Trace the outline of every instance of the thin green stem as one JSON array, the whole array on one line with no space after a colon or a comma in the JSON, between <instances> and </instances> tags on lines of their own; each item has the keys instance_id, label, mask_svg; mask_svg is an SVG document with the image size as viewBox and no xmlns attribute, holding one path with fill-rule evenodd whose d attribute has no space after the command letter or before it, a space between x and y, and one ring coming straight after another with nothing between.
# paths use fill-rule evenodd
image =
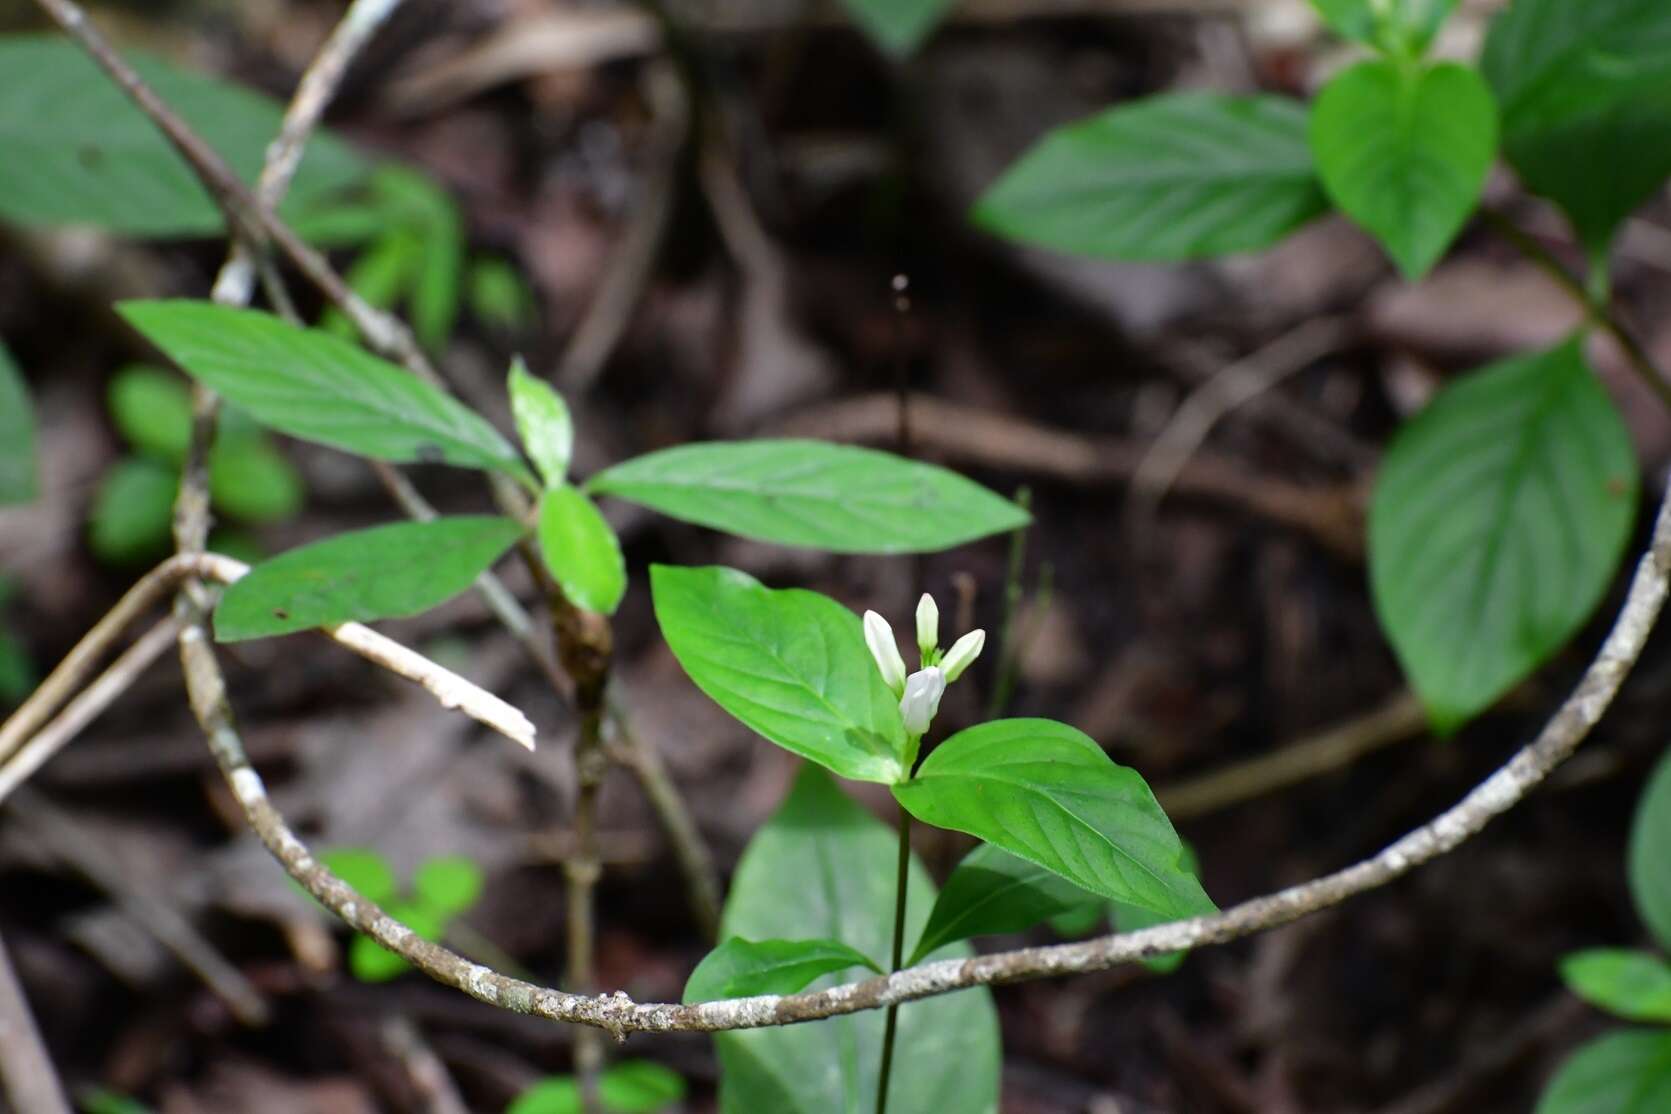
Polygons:
<instances>
[{"instance_id":1,"label":"thin green stem","mask_svg":"<svg viewBox=\"0 0 1671 1114\"><path fill-rule=\"evenodd\" d=\"M911 815L900 809L896 897L891 966L890 970L896 972L902 968L910 854ZM897 1025L898 1004L888 1006L886 1011L876 1107L876 1114L886 1114Z\"/></svg>"},{"instance_id":2,"label":"thin green stem","mask_svg":"<svg viewBox=\"0 0 1671 1114\"><path fill-rule=\"evenodd\" d=\"M1588 320L1608 334L1620 347L1632 369L1667 407L1671 410L1671 384L1636 337L1620 322L1607 303L1606 297L1593 297L1582 281L1545 247L1502 213L1488 206L1482 206L1481 212L1489 224L1531 262L1558 284L1583 310ZM1605 290L1605 284L1598 284L1600 290Z\"/></svg>"}]
</instances>

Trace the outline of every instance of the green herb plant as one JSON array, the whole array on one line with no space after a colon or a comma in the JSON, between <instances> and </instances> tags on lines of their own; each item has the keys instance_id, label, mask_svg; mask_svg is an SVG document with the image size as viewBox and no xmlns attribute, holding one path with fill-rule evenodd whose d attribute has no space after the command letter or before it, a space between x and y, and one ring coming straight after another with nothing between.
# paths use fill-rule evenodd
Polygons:
<instances>
[{"instance_id":1,"label":"green herb plant","mask_svg":"<svg viewBox=\"0 0 1671 1114\"><path fill-rule=\"evenodd\" d=\"M1647 1114L1671 1108L1671 961L1671 870L1671 755L1668 751L1647 784L1634 819L1627 858L1628 879L1635 906L1660 951L1602 948L1574 952L1563 959L1559 973L1572 991L1588 1003L1636 1026L1607 1034L1579 1048L1556 1072L1537 1107L1537 1114Z\"/></svg>"},{"instance_id":2,"label":"green herb plant","mask_svg":"<svg viewBox=\"0 0 1671 1114\"><path fill-rule=\"evenodd\" d=\"M402 888L387 858L373 849L342 847L323 851L319 858L334 873L369 900L385 906L389 912L421 938L437 943L444 937L451 922L465 914L478 900L484 883L481 869L472 860L457 856L439 856L424 860L413 873L409 886ZM349 967L356 979L371 983L389 981L410 969L406 961L364 934L355 934L350 945Z\"/></svg>"}]
</instances>

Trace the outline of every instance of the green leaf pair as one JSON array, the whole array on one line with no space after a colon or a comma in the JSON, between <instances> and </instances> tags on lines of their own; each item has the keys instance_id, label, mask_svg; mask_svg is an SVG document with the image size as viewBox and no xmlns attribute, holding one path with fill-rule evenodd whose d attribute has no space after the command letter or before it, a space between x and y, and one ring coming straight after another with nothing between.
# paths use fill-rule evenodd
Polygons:
<instances>
[{"instance_id":1,"label":"green leaf pair","mask_svg":"<svg viewBox=\"0 0 1671 1114\"><path fill-rule=\"evenodd\" d=\"M338 848L321 852L320 859L324 865L366 899L385 908L389 915L426 941L440 941L449 922L466 912L479 898L483 882L480 869L467 858L451 856L428 859L414 872L410 894L403 894L388 860L372 849ZM356 934L349 950L350 971L363 982L391 981L410 968L406 961L364 934Z\"/></svg>"},{"instance_id":2,"label":"green leaf pair","mask_svg":"<svg viewBox=\"0 0 1671 1114\"><path fill-rule=\"evenodd\" d=\"M611 1065L598 1077L598 1100L607 1114L655 1114L682 1100L686 1092L684 1080L675 1072L651 1061L631 1060ZM541 1080L520 1094L505 1110L505 1114L583 1114L584 1104L579 1084L572 1077L554 1076Z\"/></svg>"}]
</instances>

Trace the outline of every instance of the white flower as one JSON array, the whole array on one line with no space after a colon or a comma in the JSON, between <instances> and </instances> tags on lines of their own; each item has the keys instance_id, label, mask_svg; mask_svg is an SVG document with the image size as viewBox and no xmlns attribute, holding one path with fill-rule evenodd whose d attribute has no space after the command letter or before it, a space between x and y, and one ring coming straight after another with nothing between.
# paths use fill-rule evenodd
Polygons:
<instances>
[{"instance_id":1,"label":"white flower","mask_svg":"<svg viewBox=\"0 0 1671 1114\"><path fill-rule=\"evenodd\" d=\"M938 635L939 615L938 606L930 594L924 592L918 603L915 616L917 641L923 664L928 665L938 650Z\"/></svg>"},{"instance_id":2,"label":"white flower","mask_svg":"<svg viewBox=\"0 0 1671 1114\"><path fill-rule=\"evenodd\" d=\"M986 637L983 629L977 629L963 635L955 642L942 661L941 665L948 683L953 682L975 661L982 651Z\"/></svg>"},{"instance_id":3,"label":"white flower","mask_svg":"<svg viewBox=\"0 0 1671 1114\"><path fill-rule=\"evenodd\" d=\"M866 611L863 618L863 627L865 640L884 681L896 695L903 695L906 685L906 668L897 646L893 632L887 621L874 611Z\"/></svg>"},{"instance_id":4,"label":"white flower","mask_svg":"<svg viewBox=\"0 0 1671 1114\"><path fill-rule=\"evenodd\" d=\"M906 680L900 710L907 735L919 738L926 733L937 711L946 687L946 676L939 667L928 667L910 675Z\"/></svg>"}]
</instances>

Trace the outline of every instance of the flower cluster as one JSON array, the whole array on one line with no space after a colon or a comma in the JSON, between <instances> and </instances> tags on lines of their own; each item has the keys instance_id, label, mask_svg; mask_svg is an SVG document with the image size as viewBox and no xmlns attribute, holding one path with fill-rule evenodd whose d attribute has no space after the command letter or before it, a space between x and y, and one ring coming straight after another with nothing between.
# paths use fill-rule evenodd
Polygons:
<instances>
[{"instance_id":1,"label":"flower cluster","mask_svg":"<svg viewBox=\"0 0 1671 1114\"><path fill-rule=\"evenodd\" d=\"M921 668L908 676L891 627L884 618L874 611L866 611L863 620L865 640L885 682L900 699L900 710L908 736L915 740L926 733L937 711L947 685L955 681L981 653L985 640L985 630L977 629L964 634L943 654L938 645L939 610L933 598L925 592L916 608L916 631Z\"/></svg>"}]
</instances>

